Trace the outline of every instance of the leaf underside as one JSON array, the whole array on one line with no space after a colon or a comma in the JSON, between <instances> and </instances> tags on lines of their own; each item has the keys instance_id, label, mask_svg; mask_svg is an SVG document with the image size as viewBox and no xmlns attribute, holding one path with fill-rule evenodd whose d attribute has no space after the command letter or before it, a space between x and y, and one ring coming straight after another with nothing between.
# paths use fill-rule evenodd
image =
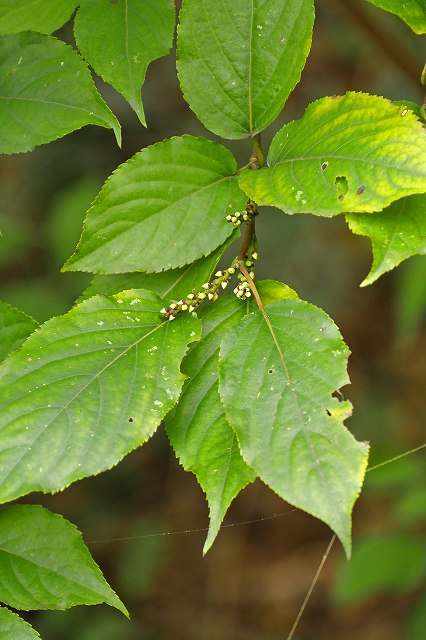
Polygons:
<instances>
[{"instance_id":1,"label":"leaf underside","mask_svg":"<svg viewBox=\"0 0 426 640\"><path fill-rule=\"evenodd\" d=\"M248 465L283 499L326 522L338 535L348 555L351 547L351 513L353 505L360 491L367 463L368 446L355 440L343 424L343 419L352 412L350 402L338 402L331 394L348 382L346 367L348 350L333 322L323 311L303 301L290 299L276 302L266 306L268 322L259 310L241 321L237 332L229 332L222 344L220 355L220 392L228 420L236 432L242 456Z\"/></svg>"},{"instance_id":2,"label":"leaf underside","mask_svg":"<svg viewBox=\"0 0 426 640\"><path fill-rule=\"evenodd\" d=\"M314 16L313 0L236 0L226 3L215 0L184 0L178 31L177 64L179 78L184 97L193 111L208 129L225 138L236 139L253 135L267 127L276 117L284 105L290 93L298 82L310 48Z\"/></svg>"},{"instance_id":3,"label":"leaf underside","mask_svg":"<svg viewBox=\"0 0 426 640\"><path fill-rule=\"evenodd\" d=\"M51 36L30 32L20 34L1 36L0 43L0 153L16 153L30 151L36 146L59 138L86 125L91 124L113 129L118 143L121 142L120 125L97 91L87 67L79 55L69 46Z\"/></svg>"},{"instance_id":4,"label":"leaf underside","mask_svg":"<svg viewBox=\"0 0 426 640\"><path fill-rule=\"evenodd\" d=\"M64 270L87 271L100 274L139 271L156 272L181 267L209 254L232 234L234 226L226 221L226 215L244 207L247 199L239 188L236 174L236 161L230 152L222 146L209 140L185 135L169 139L146 148L117 169L107 181L88 213L80 242L75 253L66 263Z\"/></svg>"},{"instance_id":5,"label":"leaf underside","mask_svg":"<svg viewBox=\"0 0 426 640\"><path fill-rule=\"evenodd\" d=\"M50 320L39 328L18 351L10 355L0 368L0 384L2 391L0 405L0 501L8 501L32 491L55 492L81 478L101 472L116 464L125 455L145 442L153 433L164 416L176 404L184 378L179 368L188 343L199 338L199 321L191 316L177 318L173 323L165 321L158 312L162 301L152 292L136 290L124 292L111 298L99 296L79 304L64 316Z\"/></svg>"},{"instance_id":6,"label":"leaf underside","mask_svg":"<svg viewBox=\"0 0 426 640\"><path fill-rule=\"evenodd\" d=\"M426 255L426 194L420 194L407 197L395 202L382 212L374 214L348 214L346 217L349 227L355 234L369 237L372 243L373 251L373 262L370 272L360 285L363 286L370 285L386 272L390 271L406 259L417 254Z\"/></svg>"},{"instance_id":7,"label":"leaf underside","mask_svg":"<svg viewBox=\"0 0 426 640\"><path fill-rule=\"evenodd\" d=\"M77 528L65 519L38 505L16 505L0 509L0 600L9 606L22 610L51 609L64 610L76 605L84 604L89 605L107 603L128 615L126 608L104 579L100 570L92 558Z\"/></svg>"},{"instance_id":8,"label":"leaf underside","mask_svg":"<svg viewBox=\"0 0 426 640\"><path fill-rule=\"evenodd\" d=\"M310 213L330 217L342 212L371 212L381 210L398 198L426 191L426 132L415 116L405 106L396 106L383 98L366 94L350 92L343 96L323 98L311 104L301 119L284 126L274 137L268 155L268 166L257 171L244 171L240 177L240 187L259 204L275 206L289 213Z\"/></svg>"}]
</instances>

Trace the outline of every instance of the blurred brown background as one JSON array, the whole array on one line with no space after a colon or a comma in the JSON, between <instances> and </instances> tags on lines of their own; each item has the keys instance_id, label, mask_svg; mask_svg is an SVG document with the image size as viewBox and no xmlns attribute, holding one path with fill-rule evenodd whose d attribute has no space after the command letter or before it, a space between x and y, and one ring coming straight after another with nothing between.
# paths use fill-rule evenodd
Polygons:
<instances>
[{"instance_id":1,"label":"blurred brown background","mask_svg":"<svg viewBox=\"0 0 426 640\"><path fill-rule=\"evenodd\" d=\"M70 519L80 528L95 558L131 612L131 622L104 606L28 615L45 640L285 640L332 533L325 525L284 503L258 481L246 489L233 504L213 549L202 559L205 531L164 534L207 527L207 506L193 476L184 472L175 460L161 428L152 440L108 473L79 482L57 496L34 495L25 500L43 504ZM357 438L371 441L373 464L425 442L425 416L426 358L425 354L426 260L416 256L369 288L358 288L372 261L368 240L350 234L342 217L328 220L309 216L288 217L274 209L264 210L258 220L260 254L258 276L280 279L298 291L301 297L323 307L337 323L353 353L349 361L352 386L343 391L356 407L348 426ZM87 275L58 272L77 242L86 209L111 171L141 148L166 137L188 133L212 137L187 109L177 84L173 54L151 65L143 94L149 129L143 130L127 104L111 88L99 82L101 92L123 125L123 149L117 149L111 132L91 126L27 154L0 158L0 298L42 320L67 311L88 281ZM309 102L322 96L361 90L395 99L424 100L419 78L424 61L425 39L414 35L402 22L360 0L319 0L312 50L302 79L277 122L262 136L265 150L276 129L301 114ZM338 593L345 559L336 542L294 638L301 640L417 640L426 637L426 580L419 579L403 591L392 586L344 605L345 592ZM354 513L354 545L363 535L383 532L414 533L426 543L425 453L419 453L371 473ZM242 165L251 151L247 141L229 143ZM364 573L386 569L387 560L370 557ZM400 508L401 503L420 491L414 510ZM58 35L71 42L71 29L67 26Z\"/></svg>"}]
</instances>

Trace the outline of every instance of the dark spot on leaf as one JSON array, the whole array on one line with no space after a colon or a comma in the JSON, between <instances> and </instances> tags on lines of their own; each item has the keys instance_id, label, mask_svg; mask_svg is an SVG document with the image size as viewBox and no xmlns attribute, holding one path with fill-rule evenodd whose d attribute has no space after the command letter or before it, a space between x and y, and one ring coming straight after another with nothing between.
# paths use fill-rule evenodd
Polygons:
<instances>
[{"instance_id":1,"label":"dark spot on leaf","mask_svg":"<svg viewBox=\"0 0 426 640\"><path fill-rule=\"evenodd\" d=\"M348 191L349 186L348 185L348 181L346 177L344 176L337 176L334 183L339 195L338 196L338 200L343 200Z\"/></svg>"},{"instance_id":2,"label":"dark spot on leaf","mask_svg":"<svg viewBox=\"0 0 426 640\"><path fill-rule=\"evenodd\" d=\"M327 409L326 412L328 416L331 416L332 415L330 411Z\"/></svg>"},{"instance_id":3,"label":"dark spot on leaf","mask_svg":"<svg viewBox=\"0 0 426 640\"><path fill-rule=\"evenodd\" d=\"M329 164L328 161L324 161L321 165L321 168L324 172L325 168L326 170Z\"/></svg>"},{"instance_id":4,"label":"dark spot on leaf","mask_svg":"<svg viewBox=\"0 0 426 640\"><path fill-rule=\"evenodd\" d=\"M132 423L134 421L132 417L131 416L128 420L129 423Z\"/></svg>"},{"instance_id":5,"label":"dark spot on leaf","mask_svg":"<svg viewBox=\"0 0 426 640\"><path fill-rule=\"evenodd\" d=\"M363 185L361 185L357 190L357 195L361 195L365 190L365 186Z\"/></svg>"}]
</instances>

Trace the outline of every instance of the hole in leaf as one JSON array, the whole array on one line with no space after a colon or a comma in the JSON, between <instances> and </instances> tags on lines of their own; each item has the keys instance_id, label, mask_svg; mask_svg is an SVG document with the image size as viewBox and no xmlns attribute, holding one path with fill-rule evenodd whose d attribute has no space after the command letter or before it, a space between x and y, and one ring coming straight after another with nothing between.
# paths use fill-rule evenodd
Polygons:
<instances>
[{"instance_id":1,"label":"hole in leaf","mask_svg":"<svg viewBox=\"0 0 426 640\"><path fill-rule=\"evenodd\" d=\"M271 374L275 371L273 369L269 369L268 373Z\"/></svg>"},{"instance_id":2,"label":"hole in leaf","mask_svg":"<svg viewBox=\"0 0 426 640\"><path fill-rule=\"evenodd\" d=\"M129 423L132 423L134 421L132 417L131 416L128 420Z\"/></svg>"},{"instance_id":3,"label":"hole in leaf","mask_svg":"<svg viewBox=\"0 0 426 640\"><path fill-rule=\"evenodd\" d=\"M349 187L347 178L344 176L337 176L334 183L337 191L338 191L338 198L339 200L343 200L343 199L347 193Z\"/></svg>"}]
</instances>

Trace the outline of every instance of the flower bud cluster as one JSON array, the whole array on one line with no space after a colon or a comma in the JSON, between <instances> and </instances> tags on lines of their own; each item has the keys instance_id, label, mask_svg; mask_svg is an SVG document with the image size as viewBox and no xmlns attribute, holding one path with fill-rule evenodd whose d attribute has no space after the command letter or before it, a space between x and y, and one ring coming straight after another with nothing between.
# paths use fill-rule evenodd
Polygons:
<instances>
[{"instance_id":1,"label":"flower bud cluster","mask_svg":"<svg viewBox=\"0 0 426 640\"><path fill-rule=\"evenodd\" d=\"M248 298L252 295L251 289L246 277L241 271L237 275L239 282L233 291L238 298L244 300ZM255 275L255 260L257 260L258 256L257 252L255 251L243 262L247 268L250 278L254 279Z\"/></svg>"},{"instance_id":2,"label":"flower bud cluster","mask_svg":"<svg viewBox=\"0 0 426 640\"><path fill-rule=\"evenodd\" d=\"M207 300L213 302L217 300L220 290L226 288L232 275L235 273L236 269L232 264L228 269L216 272L213 280L203 284L201 291L195 294L191 293L186 296L186 298L173 303L168 307L161 309L160 313L166 316L169 320L173 320L179 313L185 311L192 312L196 310L201 303Z\"/></svg>"},{"instance_id":3,"label":"flower bud cluster","mask_svg":"<svg viewBox=\"0 0 426 640\"><path fill-rule=\"evenodd\" d=\"M241 225L242 221L249 222L257 213L253 205L249 202L246 207L246 209L242 212L237 211L232 214L227 215L226 218L227 221L231 222L237 226Z\"/></svg>"}]
</instances>

